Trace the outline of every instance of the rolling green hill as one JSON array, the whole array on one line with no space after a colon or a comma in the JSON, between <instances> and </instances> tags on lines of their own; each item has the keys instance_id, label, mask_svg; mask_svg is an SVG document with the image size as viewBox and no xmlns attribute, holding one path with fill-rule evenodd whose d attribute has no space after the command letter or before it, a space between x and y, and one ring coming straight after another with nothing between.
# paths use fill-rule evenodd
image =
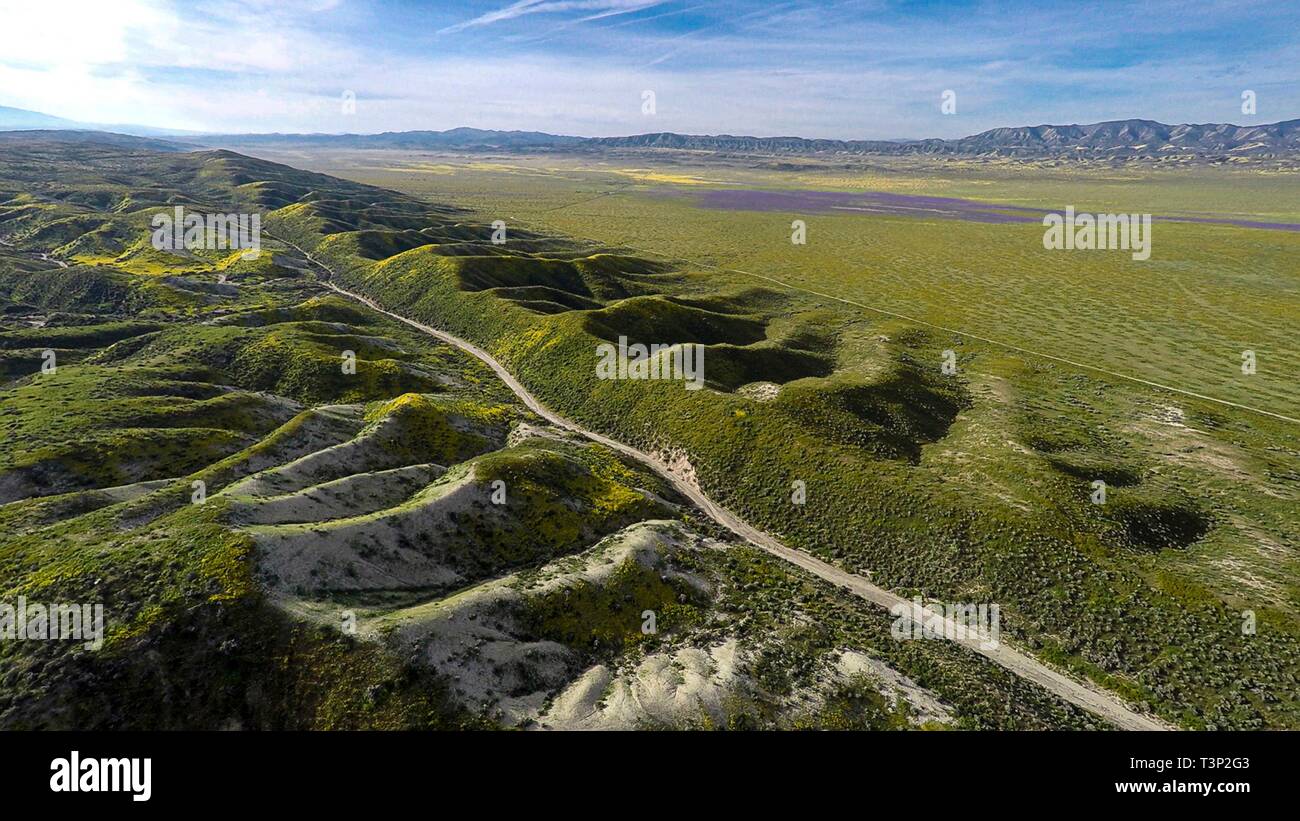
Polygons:
<instances>
[{"instance_id":1,"label":"rolling green hill","mask_svg":"<svg viewBox=\"0 0 1300 821\"><path fill-rule=\"evenodd\" d=\"M509 224L505 244L492 243L493 226L458 208L225 152L170 154L40 140L0 152L0 379L0 586L0 600L102 601L109 616L104 649L54 642L0 642L2 727L438 727L462 726L1097 727L1099 720L950 643L894 641L888 615L719 532L653 473L538 420L477 360L325 289L299 247L334 271L338 284L483 346L553 409L622 440L685 461L709 495L786 541L906 595L1001 604L1003 637L1182 726L1237 728L1300 726L1296 541L1300 443L1293 427L1042 362L713 270L704 272ZM157 252L147 244L151 217L176 206L264 214L264 253L253 261L227 251ZM686 391L680 382L597 379L597 346L622 336L634 342L703 345L706 390ZM958 349L958 375L942 373L943 351ZM1108 482L1107 503L1091 505L1092 480ZM807 503L792 503L794 482L806 484ZM52 350L58 370L40 371Z\"/></svg>"}]
</instances>

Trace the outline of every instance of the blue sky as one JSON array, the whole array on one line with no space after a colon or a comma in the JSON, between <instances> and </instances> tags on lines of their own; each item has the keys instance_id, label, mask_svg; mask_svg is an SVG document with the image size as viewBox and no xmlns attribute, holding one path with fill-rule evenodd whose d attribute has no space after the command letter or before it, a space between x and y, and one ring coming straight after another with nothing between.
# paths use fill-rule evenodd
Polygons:
<instances>
[{"instance_id":1,"label":"blue sky","mask_svg":"<svg viewBox=\"0 0 1300 821\"><path fill-rule=\"evenodd\" d=\"M955 137L1002 125L1081 122L1136 117L1172 122L1269 122L1300 117L1300 4L1292 2L964 2L914 3L859 0L736 2L697 0L375 0L0 0L0 103L85 121L131 123L207 131L369 132L465 126L605 135L666 131L850 138ZM1241 93L1256 92L1257 114L1242 114ZM943 91L955 92L956 114L941 112ZM654 91L654 113L642 110L645 91Z\"/></svg>"}]
</instances>

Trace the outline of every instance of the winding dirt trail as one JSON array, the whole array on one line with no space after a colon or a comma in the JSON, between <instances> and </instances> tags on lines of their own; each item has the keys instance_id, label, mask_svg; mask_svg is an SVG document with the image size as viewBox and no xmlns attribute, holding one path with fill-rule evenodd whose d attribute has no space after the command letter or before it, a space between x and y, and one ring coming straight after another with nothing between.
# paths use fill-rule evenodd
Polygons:
<instances>
[{"instance_id":1,"label":"winding dirt trail","mask_svg":"<svg viewBox=\"0 0 1300 821\"><path fill-rule=\"evenodd\" d=\"M764 532L757 529L709 498L685 472L659 457L582 427L547 408L484 349L454 335L387 310L369 298L347 290L327 280L322 283L331 290L464 351L485 363L532 411L554 425L580 435L626 455L650 467L709 516L742 539L873 604L886 609L902 606L911 614L913 603L863 578L786 545ZM1175 730L1158 719L1135 712L1114 695L1068 677L1002 642L992 643L984 636L949 639L958 643L1085 710L1124 730ZM924 620L942 619L945 635L961 635L955 623L945 615L925 609ZM285 240L275 238L299 252L309 261L333 278L334 271L301 248Z\"/></svg>"},{"instance_id":2,"label":"winding dirt trail","mask_svg":"<svg viewBox=\"0 0 1300 821\"><path fill-rule=\"evenodd\" d=\"M61 268L69 268L68 263L52 257L48 253L38 252L26 252L30 255L33 255L42 261L52 263ZM16 248L15 244L0 238L0 245L10 248Z\"/></svg>"}]
</instances>

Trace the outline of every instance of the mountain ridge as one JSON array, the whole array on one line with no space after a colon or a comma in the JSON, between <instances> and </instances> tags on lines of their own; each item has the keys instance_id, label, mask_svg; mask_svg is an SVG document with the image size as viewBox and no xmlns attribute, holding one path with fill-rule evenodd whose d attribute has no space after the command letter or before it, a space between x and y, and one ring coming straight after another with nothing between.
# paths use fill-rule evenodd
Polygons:
<instances>
[{"instance_id":1,"label":"mountain ridge","mask_svg":"<svg viewBox=\"0 0 1300 821\"><path fill-rule=\"evenodd\" d=\"M684 135L666 132L611 138L594 138L587 142L608 147L647 147L801 154L834 153L865 154L1035 155L1072 153L1124 155L1188 153L1200 154L1233 153L1257 156L1300 151L1300 119L1250 126L1221 123L1169 125L1150 120L1132 119L1083 124L999 127L954 140L932 138L908 141L811 139L796 137L762 137L723 135Z\"/></svg>"},{"instance_id":2,"label":"mountain ridge","mask_svg":"<svg viewBox=\"0 0 1300 821\"><path fill-rule=\"evenodd\" d=\"M21 130L73 130L117 133L133 136L147 137L192 136L198 132L155 127L143 125L116 123L109 124L78 121L36 111L0 105L0 131Z\"/></svg>"},{"instance_id":3,"label":"mountain ridge","mask_svg":"<svg viewBox=\"0 0 1300 821\"><path fill-rule=\"evenodd\" d=\"M1132 158L1188 155L1269 157L1300 154L1300 118L1256 125L1225 123L1193 123L1167 124L1141 117L1092 123L1048 124L997 127L956 139L866 140L720 134L687 134L667 131L608 137L585 137L526 130L499 130L464 127L369 133L299 133L193 134L141 126L96 126L25 110L0 106L0 130L89 130L173 139L179 142L209 146L290 143L342 148L380 148L418 150L486 149L516 151L631 149L662 149L727 153L791 155L925 155L1038 157L1067 156Z\"/></svg>"},{"instance_id":4,"label":"mountain ridge","mask_svg":"<svg viewBox=\"0 0 1300 821\"><path fill-rule=\"evenodd\" d=\"M350 148L547 150L654 149L788 155L852 154L983 156L1107 156L1116 157L1198 155L1229 155L1263 157L1300 153L1300 119L1245 126L1227 123L1182 124L1170 125L1140 118L1085 124L1046 124L995 128L957 139L879 140L843 140L789 136L705 135L658 132L609 137L580 137L533 131L501 131L460 127L443 131L426 130L367 134L278 134L212 135L190 138L200 144L263 144L289 142Z\"/></svg>"}]
</instances>

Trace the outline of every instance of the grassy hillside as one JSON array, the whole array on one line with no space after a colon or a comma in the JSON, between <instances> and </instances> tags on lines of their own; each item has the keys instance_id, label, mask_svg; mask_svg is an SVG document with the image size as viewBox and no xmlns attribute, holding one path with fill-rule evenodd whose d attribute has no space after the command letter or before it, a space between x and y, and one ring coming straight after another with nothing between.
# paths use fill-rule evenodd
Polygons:
<instances>
[{"instance_id":1,"label":"grassy hillside","mask_svg":"<svg viewBox=\"0 0 1300 821\"><path fill-rule=\"evenodd\" d=\"M258 728L717 727L1001 728L1096 727L1099 721L982 659L941 642L896 642L888 615L750 548L726 542L660 479L609 451L542 424L477 360L322 288L306 259L274 237L295 236L362 280L377 270L440 272L403 285L478 301L483 315L461 317L485 342L501 321L518 325L497 347L534 382L538 349L555 353L637 322L647 333L689 329L739 385L756 373L784 382L832 372L831 317L812 307L789 313L777 292L662 292L691 278L657 263L579 249L563 239L511 233L532 258L482 242L482 228L451 209L222 152L175 155L40 141L0 150L0 397L0 602L103 604L103 647L70 640L0 640L0 726L8 728ZM878 438L883 458L909 463L966 400L948 385L921 379L922 410L912 410L901 384L826 407L825 426L861 406L875 409L854 437ZM264 209L271 232L257 261L216 253L159 254L143 244L152 213L177 202L204 209ZM818 399L810 395L789 413L822 419ZM549 402L584 385L557 378ZM536 317L553 317L554 331L533 324Z\"/></svg>"},{"instance_id":2,"label":"grassy hillside","mask_svg":"<svg viewBox=\"0 0 1300 821\"><path fill-rule=\"evenodd\" d=\"M1296 726L1297 637L1300 444L1292 424L1119 380L772 285L760 291L742 274L645 261L582 242L538 252L534 234L511 228L520 243L511 257L489 243L491 227L479 223L480 255L465 254L466 222L430 210L424 235L445 238L378 260L343 252L348 227L305 206L277 211L273 228L327 261L347 285L403 313L464 335L487 347L545 401L565 414L645 447L686 454L706 491L756 524L896 590L958 601L997 601L1004 607L1004 631L1037 654L1191 728ZM710 391L686 392L679 383L598 380L595 345L621 333L645 343L703 342ZM1019 314L983 313L1010 335L1031 327L1022 314L1065 328L1085 314L1040 266L1057 313L1012 300ZM1161 325L1139 318L1127 326L1144 344L1176 347L1191 325ZM877 226L911 248L922 247L915 222L893 217ZM959 278L959 297L964 305L985 305L1001 291L980 290L980 279ZM1254 398L1284 408L1287 393L1276 372ZM736 224L718 234L745 243L755 226L724 212ZM1208 360L1169 353L1141 362L1204 365ZM939 369L946 349L957 353L958 374L948 377ZM806 506L790 503L795 480L809 488ZM1096 479L1108 483L1106 504L1089 501ZM1286 300L1286 279L1272 278L1279 296L1269 311ZM890 263L891 276L909 277L915 266ZM1165 311L1169 304L1153 296L1138 303ZM973 243L955 243L942 253L969 253ZM1086 351L1071 351L1089 362L1103 361ZM1001 284L1009 300L1024 290Z\"/></svg>"}]
</instances>

